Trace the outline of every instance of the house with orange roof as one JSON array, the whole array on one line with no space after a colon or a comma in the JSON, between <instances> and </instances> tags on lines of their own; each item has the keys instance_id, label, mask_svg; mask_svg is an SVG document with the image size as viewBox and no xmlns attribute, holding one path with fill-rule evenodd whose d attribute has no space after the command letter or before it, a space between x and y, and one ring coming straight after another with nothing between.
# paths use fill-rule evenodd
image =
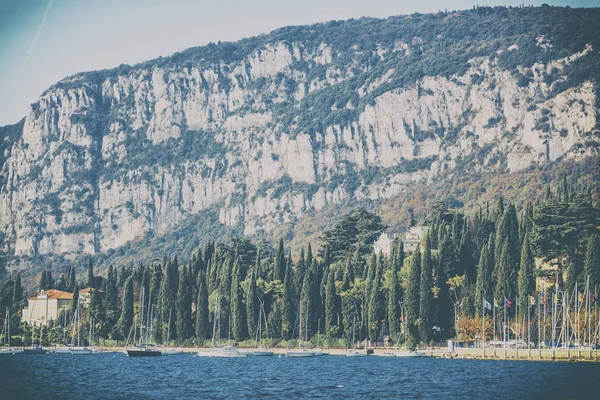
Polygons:
<instances>
[{"instance_id":1,"label":"house with orange roof","mask_svg":"<svg viewBox=\"0 0 600 400\"><path fill-rule=\"evenodd\" d=\"M22 321L36 325L47 325L49 321L56 320L59 316L61 310L70 310L73 300L73 295L74 294L54 289L49 290L41 290L36 296L28 297L28 306L22 310Z\"/></svg>"},{"instance_id":2,"label":"house with orange roof","mask_svg":"<svg viewBox=\"0 0 600 400\"><path fill-rule=\"evenodd\" d=\"M103 295L104 291L102 290L89 287L79 290L79 293L80 305L85 308L88 308L90 304L92 292L94 292L100 295Z\"/></svg>"}]
</instances>

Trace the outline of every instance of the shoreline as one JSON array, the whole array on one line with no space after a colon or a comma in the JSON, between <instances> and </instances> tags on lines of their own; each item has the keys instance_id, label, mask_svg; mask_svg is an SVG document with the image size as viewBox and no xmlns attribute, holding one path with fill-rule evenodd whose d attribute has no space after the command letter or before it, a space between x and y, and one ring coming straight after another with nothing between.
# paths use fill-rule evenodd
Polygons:
<instances>
[{"instance_id":1,"label":"shoreline","mask_svg":"<svg viewBox=\"0 0 600 400\"><path fill-rule=\"evenodd\" d=\"M556 349L498 349L486 348L484 357L482 349L464 348L456 348L452 351L442 348L429 349L419 349L418 352L430 357L444 359L489 360L530 361L580 362L600 362L600 350ZM211 351L211 347L175 347L187 354L194 354L200 352L207 352ZM340 348L327 348L323 347L322 350L329 355L336 356L344 356L348 349ZM386 352L402 352L407 350L388 348L373 348L373 354L370 356L382 356ZM96 348L100 350L116 352L122 352L124 347L106 346L97 346ZM287 348L281 348L278 347L266 349L273 352L275 356L286 354ZM242 351L251 351L255 348L247 347L239 347L238 349Z\"/></svg>"}]
</instances>

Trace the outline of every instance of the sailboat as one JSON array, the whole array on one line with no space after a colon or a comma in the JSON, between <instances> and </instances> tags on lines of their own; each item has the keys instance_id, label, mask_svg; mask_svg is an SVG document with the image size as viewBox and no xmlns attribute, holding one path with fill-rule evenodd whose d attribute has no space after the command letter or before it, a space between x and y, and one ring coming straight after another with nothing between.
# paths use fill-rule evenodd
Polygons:
<instances>
[{"instance_id":1,"label":"sailboat","mask_svg":"<svg viewBox=\"0 0 600 400\"><path fill-rule=\"evenodd\" d=\"M133 346L124 350L129 357L152 357L161 356L162 352L153 345L148 344L148 338L149 330L147 326L144 338L144 305L145 301L144 292L144 288L142 288L142 298L139 322L139 342L136 341L136 329L137 321L134 321L133 330L134 335ZM147 321L150 325L150 310L148 312L148 316ZM150 295L148 304L150 305L151 298ZM147 308L150 309L149 305ZM138 319L136 315L136 320Z\"/></svg>"},{"instance_id":2,"label":"sailboat","mask_svg":"<svg viewBox=\"0 0 600 400\"><path fill-rule=\"evenodd\" d=\"M75 332L72 337L71 345L69 348L71 355L88 355L92 353L92 349L85 347L80 346L80 303L78 298L76 309L74 316L73 327ZM74 342L75 339L75 334L77 338L77 347Z\"/></svg>"},{"instance_id":3,"label":"sailboat","mask_svg":"<svg viewBox=\"0 0 600 400\"><path fill-rule=\"evenodd\" d=\"M40 344L36 343L34 338L35 332L35 324L32 324L31 318L34 314L35 306L34 302L33 308L30 314L30 319L29 324L31 327L31 347L27 347L23 349L23 354L46 354L46 350L43 349ZM42 326L40 323L40 343L42 336Z\"/></svg>"},{"instance_id":4,"label":"sailboat","mask_svg":"<svg viewBox=\"0 0 600 400\"><path fill-rule=\"evenodd\" d=\"M328 355L328 353L324 353L322 349L321 349L319 345L320 339L320 318L319 321L317 336L317 347L313 349L314 354L315 356L319 356Z\"/></svg>"},{"instance_id":5,"label":"sailboat","mask_svg":"<svg viewBox=\"0 0 600 400\"><path fill-rule=\"evenodd\" d=\"M352 343L354 343L354 349L351 349L346 352L346 356L349 357L363 357L368 355L367 351L365 350L361 350L357 349L356 343L355 340L355 326L356 318L355 316L353 322Z\"/></svg>"},{"instance_id":6,"label":"sailboat","mask_svg":"<svg viewBox=\"0 0 600 400\"><path fill-rule=\"evenodd\" d=\"M288 348L286 355L289 357L314 357L315 355L314 351L309 350L307 344L302 344L302 334L301 336L302 331L301 326L302 328L302 319L301 306L299 303L299 325L298 346L298 350L291 350ZM307 333L308 336L308 330Z\"/></svg>"},{"instance_id":7,"label":"sailboat","mask_svg":"<svg viewBox=\"0 0 600 400\"><path fill-rule=\"evenodd\" d=\"M246 354L253 356L273 356L273 352L268 350L262 343L262 331L261 327L262 317L262 303L259 312L259 317L257 329L256 340L256 345L255 350Z\"/></svg>"},{"instance_id":8,"label":"sailboat","mask_svg":"<svg viewBox=\"0 0 600 400\"><path fill-rule=\"evenodd\" d=\"M167 347L168 348L163 348L161 351L162 355L180 355L184 354L183 350L179 348L175 348ZM170 342L170 333L171 319L172 309L169 314L168 330L167 337L167 342L166 340L167 346L168 346Z\"/></svg>"},{"instance_id":9,"label":"sailboat","mask_svg":"<svg viewBox=\"0 0 600 400\"><path fill-rule=\"evenodd\" d=\"M213 331L212 342L213 348L209 351L201 351L196 354L199 356L205 357L226 358L242 358L247 356L247 354L241 352L233 345L228 345L220 348L220 303L219 294L217 294L213 327ZM217 336L217 346L219 347L214 348L215 340L215 331ZM228 342L230 341L231 321L229 321L229 338Z\"/></svg>"},{"instance_id":10,"label":"sailboat","mask_svg":"<svg viewBox=\"0 0 600 400\"><path fill-rule=\"evenodd\" d=\"M2 336L3 346L0 350L0 354L12 354L21 353L24 351L21 349L17 349L10 347L10 311L9 307L6 307L5 319L2 332Z\"/></svg>"},{"instance_id":11,"label":"sailboat","mask_svg":"<svg viewBox=\"0 0 600 400\"><path fill-rule=\"evenodd\" d=\"M64 317L63 319L63 323L61 327L62 336L63 336L62 340L62 344L60 346L56 342L54 349L51 351L56 354L71 354L71 352L70 348L65 345L68 334L68 331L65 331L67 312L63 313Z\"/></svg>"}]
</instances>

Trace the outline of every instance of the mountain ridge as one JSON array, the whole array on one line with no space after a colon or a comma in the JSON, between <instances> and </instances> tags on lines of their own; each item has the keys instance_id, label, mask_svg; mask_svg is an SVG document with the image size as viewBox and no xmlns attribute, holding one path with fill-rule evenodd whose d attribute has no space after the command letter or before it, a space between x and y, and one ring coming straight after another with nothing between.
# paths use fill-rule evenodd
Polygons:
<instances>
[{"instance_id":1,"label":"mountain ridge","mask_svg":"<svg viewBox=\"0 0 600 400\"><path fill-rule=\"evenodd\" d=\"M191 217L203 214L204 229L258 237L293 236L293 226L308 216L337 207L390 201L420 184L453 178L453 173L510 173L566 159L583 160L598 153L598 70L592 66L599 58L598 9L482 7L474 10L373 19L369 18L286 28L233 43L210 44L135 65L76 74L48 88L21 123L3 128L0 204L0 246L15 266L22 260L60 255L66 258L117 251L127 243L162 234ZM207 235L190 230L187 248L197 244Z\"/></svg>"}]
</instances>

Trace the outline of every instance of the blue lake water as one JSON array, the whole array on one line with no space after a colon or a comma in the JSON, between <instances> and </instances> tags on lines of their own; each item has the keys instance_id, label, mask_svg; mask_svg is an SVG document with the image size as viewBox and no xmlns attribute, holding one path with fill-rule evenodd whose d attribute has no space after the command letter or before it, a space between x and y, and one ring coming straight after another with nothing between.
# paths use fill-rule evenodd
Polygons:
<instances>
[{"instance_id":1,"label":"blue lake water","mask_svg":"<svg viewBox=\"0 0 600 400\"><path fill-rule=\"evenodd\" d=\"M488 398L501 399L524 398L600 398L600 363L578 363L437 359L425 357L417 358L397 358L375 357L352 358L337 356L297 359L281 357L218 359L187 355L150 358L130 358L120 352L85 356L57 355L0 355L0 399L126 399L141 398L150 399L183 398L238 399L253 398L268 399L323 398L342 399L387 398Z\"/></svg>"}]
</instances>

